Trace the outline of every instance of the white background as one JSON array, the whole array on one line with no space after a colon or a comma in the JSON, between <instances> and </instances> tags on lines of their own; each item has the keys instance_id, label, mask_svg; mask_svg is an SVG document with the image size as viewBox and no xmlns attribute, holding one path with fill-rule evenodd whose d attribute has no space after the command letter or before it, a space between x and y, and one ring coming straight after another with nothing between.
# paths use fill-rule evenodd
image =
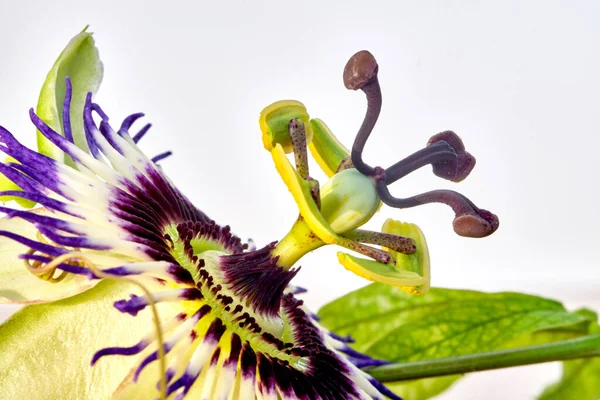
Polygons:
<instances>
[{"instance_id":1,"label":"white background","mask_svg":"<svg viewBox=\"0 0 600 400\"><path fill-rule=\"evenodd\" d=\"M392 190L400 198L436 188L454 188L469 196L475 203L500 215L501 229L490 238L475 241L458 237L451 231L452 211L438 204L403 211L384 208L370 226L374 230L388 217L418 223L427 236L431 252L433 286L485 290L517 290L559 298L574 306L600 303L598 259L598 165L600 113L600 3L596 1L553 1L293 2L89 2L41 1L15 2L3 0L0 6L0 123L27 144L34 145L34 130L28 121L27 109L35 104L45 74L70 38L90 23L105 66L105 78L97 99L115 122L131 112L144 111L154 126L141 146L150 154L172 149L176 155L162 165L179 187L202 209L220 223L231 224L240 237L252 237L259 246L282 237L296 217L296 207L262 147L257 121L260 109L276 100L290 98L304 102L312 116L322 118L346 145L350 147L365 110L364 95L344 89L341 74L347 58L359 49L369 49L378 59L385 107L366 150L365 158L370 164L387 166L422 147L430 136L445 129L456 130L479 162L469 179L458 185L439 180L426 168L397 183ZM448 399L530 399L559 373L557 364L473 375L439 398ZM305 300L314 308L365 283L336 264L334 249L323 249L302 259L298 283L311 289Z\"/></svg>"}]
</instances>

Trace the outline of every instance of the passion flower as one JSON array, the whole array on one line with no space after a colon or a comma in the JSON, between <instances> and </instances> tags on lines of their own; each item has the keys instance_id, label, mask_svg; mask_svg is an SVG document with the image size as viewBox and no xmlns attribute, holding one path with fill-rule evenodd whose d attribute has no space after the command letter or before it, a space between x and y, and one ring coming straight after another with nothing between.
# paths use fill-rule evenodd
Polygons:
<instances>
[{"instance_id":1,"label":"passion flower","mask_svg":"<svg viewBox=\"0 0 600 400\"><path fill-rule=\"evenodd\" d=\"M475 162L454 133L436 135L425 149L387 169L370 167L361 160L362 148L379 112L380 100L376 63L362 52L352 58L345 72L346 86L367 91L369 110L350 155L319 120L311 120L300 102L278 102L264 109L260 119L263 141L283 179L298 204L300 215L286 237L257 249L236 237L228 226L219 225L198 209L168 180L156 163L169 153L149 158L136 145L149 126L132 136L129 131L142 114L129 115L116 130L89 93L83 109L85 150L75 144L70 124L72 87L66 82L61 135L30 110L31 121L46 139L64 153L73 165L64 164L21 145L10 132L0 126L0 149L15 161L0 164L0 172L20 188L0 193L40 204L43 208L26 211L0 207L8 216L0 222L0 236L7 238L2 268L12 274L16 290L3 292L4 298L12 302L50 302L88 289L104 278L134 282L142 291L130 287L131 295L113 301L114 293L98 284L93 302L83 295L72 298L83 306L70 316L58 311L62 302L50 309L65 327L85 320L107 328L123 319L94 319L95 308L86 308L84 304L114 303L114 311L131 317L132 335L117 338L106 347L95 348L88 369L73 371L65 379L78 379L77 374L89 375L107 359L118 358L132 367L130 373L119 376L112 395L118 398L285 399L399 399L360 368L386 363L352 350L346 339L326 330L296 296L302 291L290 283L298 272L297 261L307 252L332 243L365 255L367 259L340 253L338 258L345 267L366 278L399 286L410 292L425 293L429 284L429 257L424 237L417 226L388 221L382 233L358 229L378 210L381 201L398 208L435 201L449 204L456 210L455 231L466 236L485 236L497 228L497 218L454 192L432 192L409 199L395 199L389 193L386 186L420 166L432 163L436 174L456 181L464 178ZM307 146L331 179L322 186L309 176ZM29 360L21 361L34 371L33 359L45 365L55 356L51 348L42 348ZM21 382L0 378L1 392L18 395ZM85 389L86 398L105 397L95 387ZM152 310L153 324L139 318L148 307ZM296 168L288 160L285 153L294 152ZM22 273L16 270L16 259L23 261ZM18 326L19 314L6 325ZM10 335L19 336L19 330L12 328ZM91 340L87 337L79 337L79 343ZM111 372L102 370L102 378Z\"/></svg>"}]
</instances>

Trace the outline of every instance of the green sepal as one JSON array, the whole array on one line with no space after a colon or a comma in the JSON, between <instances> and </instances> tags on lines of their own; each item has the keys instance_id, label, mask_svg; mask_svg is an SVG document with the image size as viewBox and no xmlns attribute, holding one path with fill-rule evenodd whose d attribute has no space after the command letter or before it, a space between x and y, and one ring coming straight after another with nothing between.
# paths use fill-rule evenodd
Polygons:
<instances>
[{"instance_id":1,"label":"green sepal","mask_svg":"<svg viewBox=\"0 0 600 400\"><path fill-rule=\"evenodd\" d=\"M264 108L260 115L259 122L260 128L262 132L262 138L263 144L266 150L271 151L277 144L281 145L285 153L291 153L293 150L291 139L289 135L289 122L293 119L299 119L304 123L306 132L306 142L310 143L313 135L311 127L309 123L309 116L305 107L302 103L294 100L282 100L274 103Z\"/></svg>"},{"instance_id":2,"label":"green sepal","mask_svg":"<svg viewBox=\"0 0 600 400\"><path fill-rule=\"evenodd\" d=\"M99 88L103 75L103 68L92 34L84 31L72 38L60 55L47 75L41 90L36 109L36 114L54 130L64 136L62 125L63 120L62 109L66 87L65 78L70 77L73 90L71 105L71 127L75 144L82 149L89 152L83 125L83 109L87 92L95 93ZM37 136L38 151L60 162L65 162L65 154L38 131Z\"/></svg>"},{"instance_id":3,"label":"green sepal","mask_svg":"<svg viewBox=\"0 0 600 400\"><path fill-rule=\"evenodd\" d=\"M346 268L355 274L369 280L394 286L403 289L407 287L411 288L413 287L425 285L425 279L416 273L397 268L393 263L386 264L372 260L356 257L346 253L338 252L338 261Z\"/></svg>"},{"instance_id":4,"label":"green sepal","mask_svg":"<svg viewBox=\"0 0 600 400\"><path fill-rule=\"evenodd\" d=\"M309 148L313 157L324 172L329 177L333 176L336 172L341 162L350 155L349 151L333 134L326 124L321 119L311 119L310 124L312 129L313 137L309 145Z\"/></svg>"}]
</instances>

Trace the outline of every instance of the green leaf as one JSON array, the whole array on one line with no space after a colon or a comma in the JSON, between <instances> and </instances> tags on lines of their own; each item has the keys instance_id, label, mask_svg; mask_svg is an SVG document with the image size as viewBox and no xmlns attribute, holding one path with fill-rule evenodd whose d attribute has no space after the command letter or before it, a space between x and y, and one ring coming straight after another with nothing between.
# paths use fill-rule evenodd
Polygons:
<instances>
[{"instance_id":1,"label":"green leaf","mask_svg":"<svg viewBox=\"0 0 600 400\"><path fill-rule=\"evenodd\" d=\"M429 378L409 381L391 382L386 382L385 385L387 387L393 392L408 400L422 400L431 398L445 391L453 385L458 380L463 376L460 375L452 375L448 376Z\"/></svg>"},{"instance_id":2,"label":"green leaf","mask_svg":"<svg viewBox=\"0 0 600 400\"><path fill-rule=\"evenodd\" d=\"M538 400L596 400L600 399L600 358L591 358L571 361L563 363L563 374L559 382L553 384L546 388Z\"/></svg>"},{"instance_id":3,"label":"green leaf","mask_svg":"<svg viewBox=\"0 0 600 400\"><path fill-rule=\"evenodd\" d=\"M73 38L62 52L49 72L41 90L36 110L38 116L48 124L54 130L64 135L62 127L62 107L66 89L65 78L70 77L73 89L73 94L71 104L71 124L75 144L82 149L89 152L83 126L83 108L88 91L94 93L98 90L103 76L103 68L92 34L85 30ZM64 153L38 132L37 137L38 149L40 153L65 163Z\"/></svg>"},{"instance_id":4,"label":"green leaf","mask_svg":"<svg viewBox=\"0 0 600 400\"><path fill-rule=\"evenodd\" d=\"M551 341L563 336L582 334L590 319L586 316L567 312L561 304L555 301L520 293L486 293L462 290L434 289L424 296L411 296L395 288L378 284L372 284L334 301L323 307L319 312L323 325L340 335L351 335L356 341L354 348L371 356L394 362L405 362L463 355L540 342ZM396 393L412 400L427 399L445 390L462 376L450 376L415 381L386 383ZM552 333L539 334L550 329Z\"/></svg>"},{"instance_id":5,"label":"green leaf","mask_svg":"<svg viewBox=\"0 0 600 400\"><path fill-rule=\"evenodd\" d=\"M600 399L600 358L591 358L563 362L563 373L561 379L557 382L547 387L540 396L538 400L596 400ZM592 311L583 309L576 312L583 315L597 319L597 314ZM600 333L600 326L596 323L589 328L589 334Z\"/></svg>"}]
</instances>

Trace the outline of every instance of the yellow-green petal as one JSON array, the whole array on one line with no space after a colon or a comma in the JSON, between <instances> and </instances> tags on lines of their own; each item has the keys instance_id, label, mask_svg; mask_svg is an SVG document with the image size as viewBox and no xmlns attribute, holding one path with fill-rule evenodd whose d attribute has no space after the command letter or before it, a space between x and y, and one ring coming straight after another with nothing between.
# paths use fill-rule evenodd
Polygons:
<instances>
[{"instance_id":1,"label":"yellow-green petal","mask_svg":"<svg viewBox=\"0 0 600 400\"><path fill-rule=\"evenodd\" d=\"M417 225L410 223L405 223L391 219L387 219L382 228L382 232L412 238L415 242L417 250L412 254L402 254L387 248L392 254L396 260L396 267L408 271L413 272L424 278L424 283L421 285L400 287L402 290L411 294L424 294L428 292L430 288L430 259L428 247L424 234Z\"/></svg>"},{"instance_id":2,"label":"yellow-green petal","mask_svg":"<svg viewBox=\"0 0 600 400\"><path fill-rule=\"evenodd\" d=\"M10 318L0 329L0 392L5 399L81 399L92 400L109 398L129 371L139 360L135 357L105 357L91 368L90 362L95 352L105 347L133 345L152 328L150 310L145 310L135 318L117 311L113 306L114 301L125 298L131 293L139 293L136 287L129 284L104 281L91 290L74 297L51 303L27 306Z\"/></svg>"},{"instance_id":3,"label":"yellow-green petal","mask_svg":"<svg viewBox=\"0 0 600 400\"><path fill-rule=\"evenodd\" d=\"M70 77L73 89L71 105L71 125L75 144L82 149L89 152L83 126L83 108L87 92L95 93L99 87L103 76L103 68L92 34L84 30L73 38L62 52L49 72L41 90L36 110L37 115L53 129L64 135L62 127L62 107L66 89L65 78ZM38 132L37 137L38 148L39 152L61 162L65 162L64 153Z\"/></svg>"},{"instance_id":4,"label":"yellow-green petal","mask_svg":"<svg viewBox=\"0 0 600 400\"><path fill-rule=\"evenodd\" d=\"M396 263L384 264L376 261L357 257L341 252L338 253L338 261L347 269L359 276L372 281L394 286L409 294L426 294L430 287L430 265L428 248L422 231L414 224L401 222L389 219L383 225L382 232L407 237L414 240L417 248L416 252L409 254L403 254L388 248L383 248L392 254Z\"/></svg>"},{"instance_id":5,"label":"yellow-green petal","mask_svg":"<svg viewBox=\"0 0 600 400\"><path fill-rule=\"evenodd\" d=\"M19 259L19 255L26 253L29 248L11 239L0 236L0 303L28 304L52 301L72 296L92 287L96 283L81 275L70 275L60 282L52 283L39 279L30 273L23 260ZM0 230L11 232L30 238L35 239L37 230L32 224L20 218L2 218L0 222ZM50 211L43 209L37 209L33 211L43 215L51 215Z\"/></svg>"},{"instance_id":6,"label":"yellow-green petal","mask_svg":"<svg viewBox=\"0 0 600 400\"><path fill-rule=\"evenodd\" d=\"M399 268L393 264L385 264L372 260L357 257L341 252L337 252L338 260L344 267L357 275L369 280L386 284L401 288L401 289L417 287L424 285L427 283L423 277L416 273L411 271L407 271Z\"/></svg>"}]
</instances>

